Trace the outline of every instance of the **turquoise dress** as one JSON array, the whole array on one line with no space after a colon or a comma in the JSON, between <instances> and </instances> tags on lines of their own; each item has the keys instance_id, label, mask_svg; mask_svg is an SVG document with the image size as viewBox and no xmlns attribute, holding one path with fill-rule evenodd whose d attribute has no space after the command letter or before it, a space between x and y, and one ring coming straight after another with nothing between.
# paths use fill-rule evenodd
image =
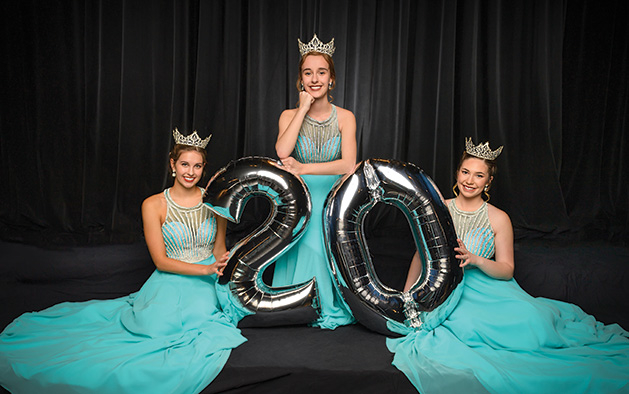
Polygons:
<instances>
[{"instance_id":1,"label":"turquoise dress","mask_svg":"<svg viewBox=\"0 0 629 394\"><path fill-rule=\"evenodd\" d=\"M573 304L530 296L512 279L507 281L492 279L477 268L465 269L462 297L454 310L442 324L431 330L420 330L396 339L387 339L387 346L395 354L393 364L405 374L420 393L536 393L629 393L629 333L616 324L604 325ZM486 203L475 212L465 212L458 209L452 200L449 205L457 233L471 252L489 259L494 256L494 234L489 224Z\"/></svg>"},{"instance_id":2,"label":"turquoise dress","mask_svg":"<svg viewBox=\"0 0 629 394\"><path fill-rule=\"evenodd\" d=\"M221 287L216 285L216 276L187 276L168 273L156 270L137 293L117 299L58 304L40 312L26 313L14 320L0 335L0 385L14 393L99 393L196 393L201 391L218 375L228 358L231 350L246 341L236 326L241 315L233 306ZM167 217L162 230L168 256L188 263L211 264L214 260L212 251L216 233L216 219L204 203L191 208L182 207L173 202L166 189Z\"/></svg>"},{"instance_id":3,"label":"turquoise dress","mask_svg":"<svg viewBox=\"0 0 629 394\"><path fill-rule=\"evenodd\" d=\"M315 277L317 286L321 311L320 318L310 324L322 328L333 329L339 326L355 323L352 313L342 297L335 282L326 252L323 235L323 211L326 198L333 185L341 177L337 175L303 175L302 178L307 185L311 195L312 207L311 217L307 228L304 234L296 244L276 261L273 282L273 287L305 282ZM294 150L294 156L300 163L319 163L341 159L341 135L338 125L336 106L332 105L332 111L330 117L323 121L317 121L307 115L302 124Z\"/></svg>"}]
</instances>

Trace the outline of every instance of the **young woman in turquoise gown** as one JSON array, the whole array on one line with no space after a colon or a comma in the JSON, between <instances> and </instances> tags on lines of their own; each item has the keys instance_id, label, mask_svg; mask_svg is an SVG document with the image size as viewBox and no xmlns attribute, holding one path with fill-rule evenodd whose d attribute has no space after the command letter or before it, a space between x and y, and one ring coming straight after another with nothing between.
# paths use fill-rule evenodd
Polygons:
<instances>
[{"instance_id":1,"label":"young woman in turquoise gown","mask_svg":"<svg viewBox=\"0 0 629 394\"><path fill-rule=\"evenodd\" d=\"M118 299L59 304L39 312L24 314L12 322L0 335L0 384L12 393L170 393L197 393L204 389L219 373L227 360L231 350L246 341L235 326L242 315L232 305L222 287L216 285L217 276L221 275L228 256L225 246L226 220L216 217L202 201L203 190L197 186L206 163L205 146L210 139L201 140L195 133L185 138L175 130L175 144L170 159L174 185L163 192L147 198L142 205L142 215L147 246L157 268L138 292Z\"/></svg>"},{"instance_id":2,"label":"young woman in turquoise gown","mask_svg":"<svg viewBox=\"0 0 629 394\"><path fill-rule=\"evenodd\" d=\"M440 326L424 328L397 339L387 339L387 345L394 354L394 365L403 372L422 394L439 393L629 393L629 333L616 324L604 325L575 305L550 299L532 297L521 289L513 277L514 267L512 225L507 214L485 201L496 169L495 159L502 149L492 151L487 144L474 145L468 138L465 151L458 167L455 188L456 198L447 201L458 238L457 256L465 270L462 297L450 316ZM417 255L411 264L407 286L412 285L421 271Z\"/></svg>"},{"instance_id":3,"label":"young woman in turquoise gown","mask_svg":"<svg viewBox=\"0 0 629 394\"><path fill-rule=\"evenodd\" d=\"M335 87L336 78L332 56L334 49L334 39L324 45L315 35L311 43L305 44L298 40L301 56L297 86L299 93L299 103L297 108L284 110L279 119L279 131L275 149L284 168L302 178L308 186L312 201L311 217L305 234L291 249L275 262L273 285L279 286L305 282L315 277L318 290L318 297L321 310L320 318L312 323L313 326L330 329L353 323L354 319L335 283L325 250L322 222L325 199L334 184L341 175L352 171L356 163L356 122L353 112L331 104L329 92Z\"/></svg>"}]
</instances>

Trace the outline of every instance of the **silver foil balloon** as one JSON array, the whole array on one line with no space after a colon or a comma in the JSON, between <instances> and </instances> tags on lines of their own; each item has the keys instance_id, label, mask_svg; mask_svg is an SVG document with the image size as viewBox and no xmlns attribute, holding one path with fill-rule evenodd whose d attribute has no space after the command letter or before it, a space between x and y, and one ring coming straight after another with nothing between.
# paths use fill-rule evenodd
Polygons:
<instances>
[{"instance_id":1,"label":"silver foil balloon","mask_svg":"<svg viewBox=\"0 0 629 394\"><path fill-rule=\"evenodd\" d=\"M460 297L460 291L453 292L463 278L463 270L455 256L456 235L450 214L440 193L430 178L419 168L412 164L393 160L369 159L361 163L354 172L338 183L328 196L324 213L326 246L335 275L345 299L358 321L374 331L387 335L400 335L422 328L434 327L445 319ZM407 293L387 287L377 278L363 231L363 223L368 212L377 203L391 204L401 210L408 221L422 262L422 274Z\"/></svg>"},{"instance_id":2,"label":"silver foil balloon","mask_svg":"<svg viewBox=\"0 0 629 394\"><path fill-rule=\"evenodd\" d=\"M252 156L233 161L218 171L212 178L207 186L204 201L217 214L233 222L239 222L247 201L256 196L262 196L270 202L271 208L269 215L260 227L233 246L227 264L219 281L219 285L228 285L232 294L250 314L241 321L240 326L265 326L306 323L315 320L318 316L318 306L316 282L314 278L308 282L280 288L271 287L264 283L262 276L264 270L295 243L303 234L310 217L311 209L310 195L306 185L300 178L277 166L277 161L269 158Z\"/></svg>"}]
</instances>

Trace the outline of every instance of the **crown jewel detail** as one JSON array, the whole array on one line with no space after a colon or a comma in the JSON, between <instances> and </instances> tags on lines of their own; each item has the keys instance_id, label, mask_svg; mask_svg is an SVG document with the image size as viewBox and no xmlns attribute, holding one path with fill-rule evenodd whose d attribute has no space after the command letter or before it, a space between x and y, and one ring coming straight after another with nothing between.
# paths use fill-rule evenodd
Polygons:
<instances>
[{"instance_id":1,"label":"crown jewel detail","mask_svg":"<svg viewBox=\"0 0 629 394\"><path fill-rule=\"evenodd\" d=\"M488 160L495 160L501 153L503 149L503 146L498 147L497 149L492 151L489 146L489 142L481 143L477 144L479 145L474 145L472 141L471 137L466 137L466 152L471 155L480 158Z\"/></svg>"},{"instance_id":2,"label":"crown jewel detail","mask_svg":"<svg viewBox=\"0 0 629 394\"><path fill-rule=\"evenodd\" d=\"M176 127L173 131L173 137L176 144L186 145L191 146L197 147L205 149L211 138L213 136L211 135L204 139L201 139L198 135L196 131L191 134L187 136L183 136Z\"/></svg>"},{"instance_id":3,"label":"crown jewel detail","mask_svg":"<svg viewBox=\"0 0 629 394\"><path fill-rule=\"evenodd\" d=\"M299 50L302 57L306 54L312 52L316 52L328 54L331 57L335 51L334 38L326 44L319 40L316 34L314 34L313 38L308 44L304 44L298 37Z\"/></svg>"}]
</instances>

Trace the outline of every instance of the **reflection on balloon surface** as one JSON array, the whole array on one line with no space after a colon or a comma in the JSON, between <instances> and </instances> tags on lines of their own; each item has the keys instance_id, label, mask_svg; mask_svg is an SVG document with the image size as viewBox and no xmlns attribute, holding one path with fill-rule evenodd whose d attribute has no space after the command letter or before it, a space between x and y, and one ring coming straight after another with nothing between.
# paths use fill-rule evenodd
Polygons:
<instances>
[{"instance_id":1,"label":"reflection on balloon surface","mask_svg":"<svg viewBox=\"0 0 629 394\"><path fill-rule=\"evenodd\" d=\"M354 172L337 184L328 197L324 217L326 245L332 268L345 299L358 321L375 331L388 335L400 335L416 329L431 329L443 321L458 302L462 286L457 286L463 279L463 271L455 257L456 235L449 212L441 195L433 182L421 169L410 163L380 159L368 159L361 163ZM363 225L366 215L378 203L390 204L401 210L409 223L422 264L422 274L407 293L390 288L381 282L375 272L363 230Z\"/></svg>"},{"instance_id":2,"label":"reflection on balloon surface","mask_svg":"<svg viewBox=\"0 0 629 394\"><path fill-rule=\"evenodd\" d=\"M219 285L228 286L232 295L242 307L252 313L241 321L241 326L264 326L305 323L315 320L318 315L318 306L316 282L314 278L308 282L280 288L269 287L262 279L263 271L274 261L291 247L302 235L309 221L311 209L310 195L306 186L301 179L278 166L275 160L268 158L251 156L242 158L231 162L216 173L208 184L204 201L215 213L233 222L239 223L246 202L257 195L267 199L271 204L270 214L260 227L233 246L227 264L219 281Z\"/></svg>"}]
</instances>

